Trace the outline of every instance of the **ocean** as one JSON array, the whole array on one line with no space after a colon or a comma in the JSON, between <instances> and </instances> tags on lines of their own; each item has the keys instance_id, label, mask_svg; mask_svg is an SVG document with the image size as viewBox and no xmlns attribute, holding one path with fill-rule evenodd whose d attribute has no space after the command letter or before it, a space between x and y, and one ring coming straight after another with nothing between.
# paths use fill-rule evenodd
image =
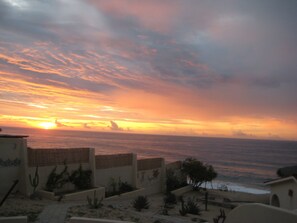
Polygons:
<instances>
[{"instance_id":1,"label":"ocean","mask_svg":"<svg viewBox=\"0 0 297 223\"><path fill-rule=\"evenodd\" d=\"M137 154L139 158L158 157L164 157L167 162L179 160L183 160L188 157L194 157L203 162L213 165L214 169L219 173L214 185L226 185L232 190L242 191L254 193L266 193L268 189L264 187L263 182L277 177L276 172L278 168L297 164L297 141L291 141L262 140L246 139L217 138L201 137L175 136L117 133L93 132L80 131L50 130L21 128L3 127L1 134L8 134L28 135L28 146L35 148L45 147L50 148L75 147L88 147L95 148L96 154L128 153L132 152Z\"/></svg>"}]
</instances>

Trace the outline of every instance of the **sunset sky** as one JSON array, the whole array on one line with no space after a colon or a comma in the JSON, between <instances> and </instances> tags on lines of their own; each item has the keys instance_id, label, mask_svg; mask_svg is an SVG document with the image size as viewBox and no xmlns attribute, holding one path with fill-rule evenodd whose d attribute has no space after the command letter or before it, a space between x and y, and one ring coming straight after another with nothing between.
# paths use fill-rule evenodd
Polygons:
<instances>
[{"instance_id":1,"label":"sunset sky","mask_svg":"<svg viewBox=\"0 0 297 223\"><path fill-rule=\"evenodd\" d=\"M36 0L0 0L0 127L7 126L120 132L256 138L290 139L297 140L297 0L224 0L220 1L200 0L151 0L141 1L119 0L90 1L68 0L54 1Z\"/></svg>"}]
</instances>

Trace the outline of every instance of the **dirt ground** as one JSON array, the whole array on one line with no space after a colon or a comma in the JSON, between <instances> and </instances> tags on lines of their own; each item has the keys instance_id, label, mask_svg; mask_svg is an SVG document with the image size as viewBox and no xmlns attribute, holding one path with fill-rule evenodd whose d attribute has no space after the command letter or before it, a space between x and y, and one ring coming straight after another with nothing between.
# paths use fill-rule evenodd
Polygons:
<instances>
[{"instance_id":1,"label":"dirt ground","mask_svg":"<svg viewBox=\"0 0 297 223\"><path fill-rule=\"evenodd\" d=\"M232 209L232 208L241 204L253 202L262 203L268 203L268 195L257 195L238 192L227 192L215 190L208 190L209 196L208 208L206 212L204 200L205 196L205 191L198 192L194 190L183 195L183 198L186 203L189 198L198 203L200 211L200 215L187 214L186 216L181 216L179 212L181 208L181 202L177 197L178 203L164 210L164 194L160 194L148 196L148 200L150 205L148 209L145 209L139 212L134 209L132 203L134 199L122 199L102 202L103 206L97 209L91 209L85 199L81 205L77 205L69 208L67 213L65 222L68 222L70 217L74 216L79 217L102 218L107 219L122 220L134 222L149 223L172 223L177 222L181 223L194 222L213 222L213 218L217 217L220 213L220 210L224 210L226 216ZM31 200L23 196L17 195L11 195L0 209L0 216L19 216L24 215L28 216L29 222L33 222L37 220L38 216L46 205L58 203L57 202L44 199Z\"/></svg>"}]
</instances>

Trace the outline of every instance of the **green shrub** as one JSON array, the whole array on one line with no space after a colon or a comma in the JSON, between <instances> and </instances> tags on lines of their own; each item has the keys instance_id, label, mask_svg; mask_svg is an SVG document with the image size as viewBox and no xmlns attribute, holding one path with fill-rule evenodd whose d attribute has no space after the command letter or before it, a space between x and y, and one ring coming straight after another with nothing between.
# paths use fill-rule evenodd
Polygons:
<instances>
[{"instance_id":1,"label":"green shrub","mask_svg":"<svg viewBox=\"0 0 297 223\"><path fill-rule=\"evenodd\" d=\"M181 209L179 211L182 216L185 216L187 213L196 215L200 215L200 209L198 204L192 199L188 199L187 204L185 204L183 197L180 198L181 204Z\"/></svg>"},{"instance_id":2,"label":"green shrub","mask_svg":"<svg viewBox=\"0 0 297 223\"><path fill-rule=\"evenodd\" d=\"M114 178L110 178L109 183L109 187L107 192L106 190L106 197L117 195L119 195L123 193L129 192L134 190L134 187L128 183L126 182L122 182L120 177L117 182Z\"/></svg>"},{"instance_id":3,"label":"green shrub","mask_svg":"<svg viewBox=\"0 0 297 223\"><path fill-rule=\"evenodd\" d=\"M168 209L165 207L163 208L161 213L163 214L161 215L168 215L166 216L170 215L168 213Z\"/></svg>"},{"instance_id":4,"label":"green shrub","mask_svg":"<svg viewBox=\"0 0 297 223\"><path fill-rule=\"evenodd\" d=\"M64 169L58 174L56 173L57 167L57 166L54 167L49 176L46 185L46 189L49 191L54 191L55 189L59 189L63 187L68 181L69 183L69 178L68 167L64 162Z\"/></svg>"},{"instance_id":5,"label":"green shrub","mask_svg":"<svg viewBox=\"0 0 297 223\"><path fill-rule=\"evenodd\" d=\"M134 190L134 187L126 182L120 182L119 185L119 192L120 194L123 193L129 192Z\"/></svg>"},{"instance_id":6,"label":"green shrub","mask_svg":"<svg viewBox=\"0 0 297 223\"><path fill-rule=\"evenodd\" d=\"M165 197L164 198L164 203L165 205L163 206L168 207L177 203L177 200L175 195L171 193L166 193Z\"/></svg>"},{"instance_id":7,"label":"green shrub","mask_svg":"<svg viewBox=\"0 0 297 223\"><path fill-rule=\"evenodd\" d=\"M148 200L146 196L138 196L133 202L133 204L132 202L134 208L138 211L141 211L143 209L147 209L149 208L149 204Z\"/></svg>"},{"instance_id":8,"label":"green shrub","mask_svg":"<svg viewBox=\"0 0 297 223\"><path fill-rule=\"evenodd\" d=\"M200 215L200 209L198 203L197 203L192 199L188 199L187 204L187 209L189 214Z\"/></svg>"},{"instance_id":9,"label":"green shrub","mask_svg":"<svg viewBox=\"0 0 297 223\"><path fill-rule=\"evenodd\" d=\"M176 174L172 169L167 169L166 174L166 191L169 192L173 190L175 190L184 186L187 186L186 177L182 172L180 177L179 178Z\"/></svg>"},{"instance_id":10,"label":"green shrub","mask_svg":"<svg viewBox=\"0 0 297 223\"><path fill-rule=\"evenodd\" d=\"M183 197L181 195L180 199L181 203L181 209L179 211L180 215L183 216L184 216L188 213L187 206L185 205Z\"/></svg>"},{"instance_id":11,"label":"green shrub","mask_svg":"<svg viewBox=\"0 0 297 223\"><path fill-rule=\"evenodd\" d=\"M29 179L30 183L33 188L33 191L31 195L30 194L30 199L35 199L37 198L41 200L41 196L37 193L36 194L36 190L39 184L39 180L38 165L35 170L35 173L33 178L30 173L29 175Z\"/></svg>"},{"instance_id":12,"label":"green shrub","mask_svg":"<svg viewBox=\"0 0 297 223\"><path fill-rule=\"evenodd\" d=\"M166 188L167 192L169 192L178 188L179 186L179 181L177 177L171 169L168 169L166 172Z\"/></svg>"},{"instance_id":13,"label":"green shrub","mask_svg":"<svg viewBox=\"0 0 297 223\"><path fill-rule=\"evenodd\" d=\"M88 196L87 197L87 201L89 205L89 207L93 209L97 209L103 206L102 203L103 198L100 199L100 201L96 195L96 189L94 192L93 199Z\"/></svg>"},{"instance_id":14,"label":"green shrub","mask_svg":"<svg viewBox=\"0 0 297 223\"><path fill-rule=\"evenodd\" d=\"M92 171L90 170L84 170L82 169L82 165L80 165L78 169L72 172L72 173L69 178L70 182L74 184L76 188L76 189L81 190L87 189L91 188L91 177Z\"/></svg>"}]
</instances>

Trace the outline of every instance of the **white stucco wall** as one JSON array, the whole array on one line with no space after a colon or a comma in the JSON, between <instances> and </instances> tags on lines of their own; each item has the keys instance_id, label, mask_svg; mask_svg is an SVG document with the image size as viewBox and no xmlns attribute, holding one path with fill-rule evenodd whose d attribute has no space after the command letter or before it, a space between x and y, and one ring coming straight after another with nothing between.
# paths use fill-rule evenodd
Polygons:
<instances>
[{"instance_id":1,"label":"white stucco wall","mask_svg":"<svg viewBox=\"0 0 297 223\"><path fill-rule=\"evenodd\" d=\"M288 181L282 182L275 184L271 185L270 204L272 204L272 198L274 194L278 196L280 204L280 207L286 209L290 210L297 209L297 184L296 182L292 180L293 181ZM289 195L289 190L291 190L293 191L293 195L291 198Z\"/></svg>"},{"instance_id":2,"label":"white stucco wall","mask_svg":"<svg viewBox=\"0 0 297 223\"><path fill-rule=\"evenodd\" d=\"M45 189L45 186L48 179L49 174L51 173L55 166L41 166L43 167L38 167L39 179L39 184L37 188L37 190L40 189ZM33 188L30 183L29 179L29 175L30 173L33 179L34 176L36 167L28 167L27 171L28 175L27 174L26 180L27 188L26 195L30 195L32 193L33 189ZM79 163L77 164L67 164L68 169L68 173L72 174L71 173L79 168L80 164ZM91 168L90 167L89 163L82 163L82 166L83 170L87 170ZM60 173L64 168L64 165L57 165L56 173ZM72 185L68 185L69 189L74 188L74 186Z\"/></svg>"},{"instance_id":3,"label":"white stucco wall","mask_svg":"<svg viewBox=\"0 0 297 223\"><path fill-rule=\"evenodd\" d=\"M15 188L15 191L18 190L23 183L22 178L24 166L23 153L24 149L25 151L27 146L26 141L26 139L22 138L0 138L0 177L1 181L0 188L0 194L5 194L9 189L12 185L15 180L19 180L19 182Z\"/></svg>"},{"instance_id":4,"label":"white stucco wall","mask_svg":"<svg viewBox=\"0 0 297 223\"><path fill-rule=\"evenodd\" d=\"M280 223L296 223L297 221L297 214L293 212L286 210L278 208L273 207L268 205L260 204L250 204L246 205L243 205L236 208L230 212L227 216L225 223Z\"/></svg>"},{"instance_id":5,"label":"white stucco wall","mask_svg":"<svg viewBox=\"0 0 297 223\"><path fill-rule=\"evenodd\" d=\"M140 171L137 172L137 184L139 188L144 188L146 189L145 194L153 194L162 192L164 187L163 183L164 179L163 170L162 168L157 168L153 169Z\"/></svg>"},{"instance_id":6,"label":"white stucco wall","mask_svg":"<svg viewBox=\"0 0 297 223\"><path fill-rule=\"evenodd\" d=\"M119 179L123 182L126 182L135 188L137 188L136 174L137 170L137 154L128 153L126 154L101 155L95 156L95 186L101 187L105 187L107 192L110 192L114 189L110 186L112 181L116 183L118 187Z\"/></svg>"},{"instance_id":7,"label":"white stucco wall","mask_svg":"<svg viewBox=\"0 0 297 223\"><path fill-rule=\"evenodd\" d=\"M166 190L166 171L165 160L162 158L149 158L147 159L142 159L137 161L137 187L140 188L145 188L145 190L144 194L148 195L163 192L167 191Z\"/></svg>"},{"instance_id":8,"label":"white stucco wall","mask_svg":"<svg viewBox=\"0 0 297 223\"><path fill-rule=\"evenodd\" d=\"M105 187L107 192L111 190L110 185L112 178L113 178L117 184L120 178L122 182L126 182L131 185L135 187L134 176L134 168L131 164L131 166L125 166L117 167L102 169L97 169L95 173L95 177L96 181L95 185L98 186Z\"/></svg>"}]
</instances>

